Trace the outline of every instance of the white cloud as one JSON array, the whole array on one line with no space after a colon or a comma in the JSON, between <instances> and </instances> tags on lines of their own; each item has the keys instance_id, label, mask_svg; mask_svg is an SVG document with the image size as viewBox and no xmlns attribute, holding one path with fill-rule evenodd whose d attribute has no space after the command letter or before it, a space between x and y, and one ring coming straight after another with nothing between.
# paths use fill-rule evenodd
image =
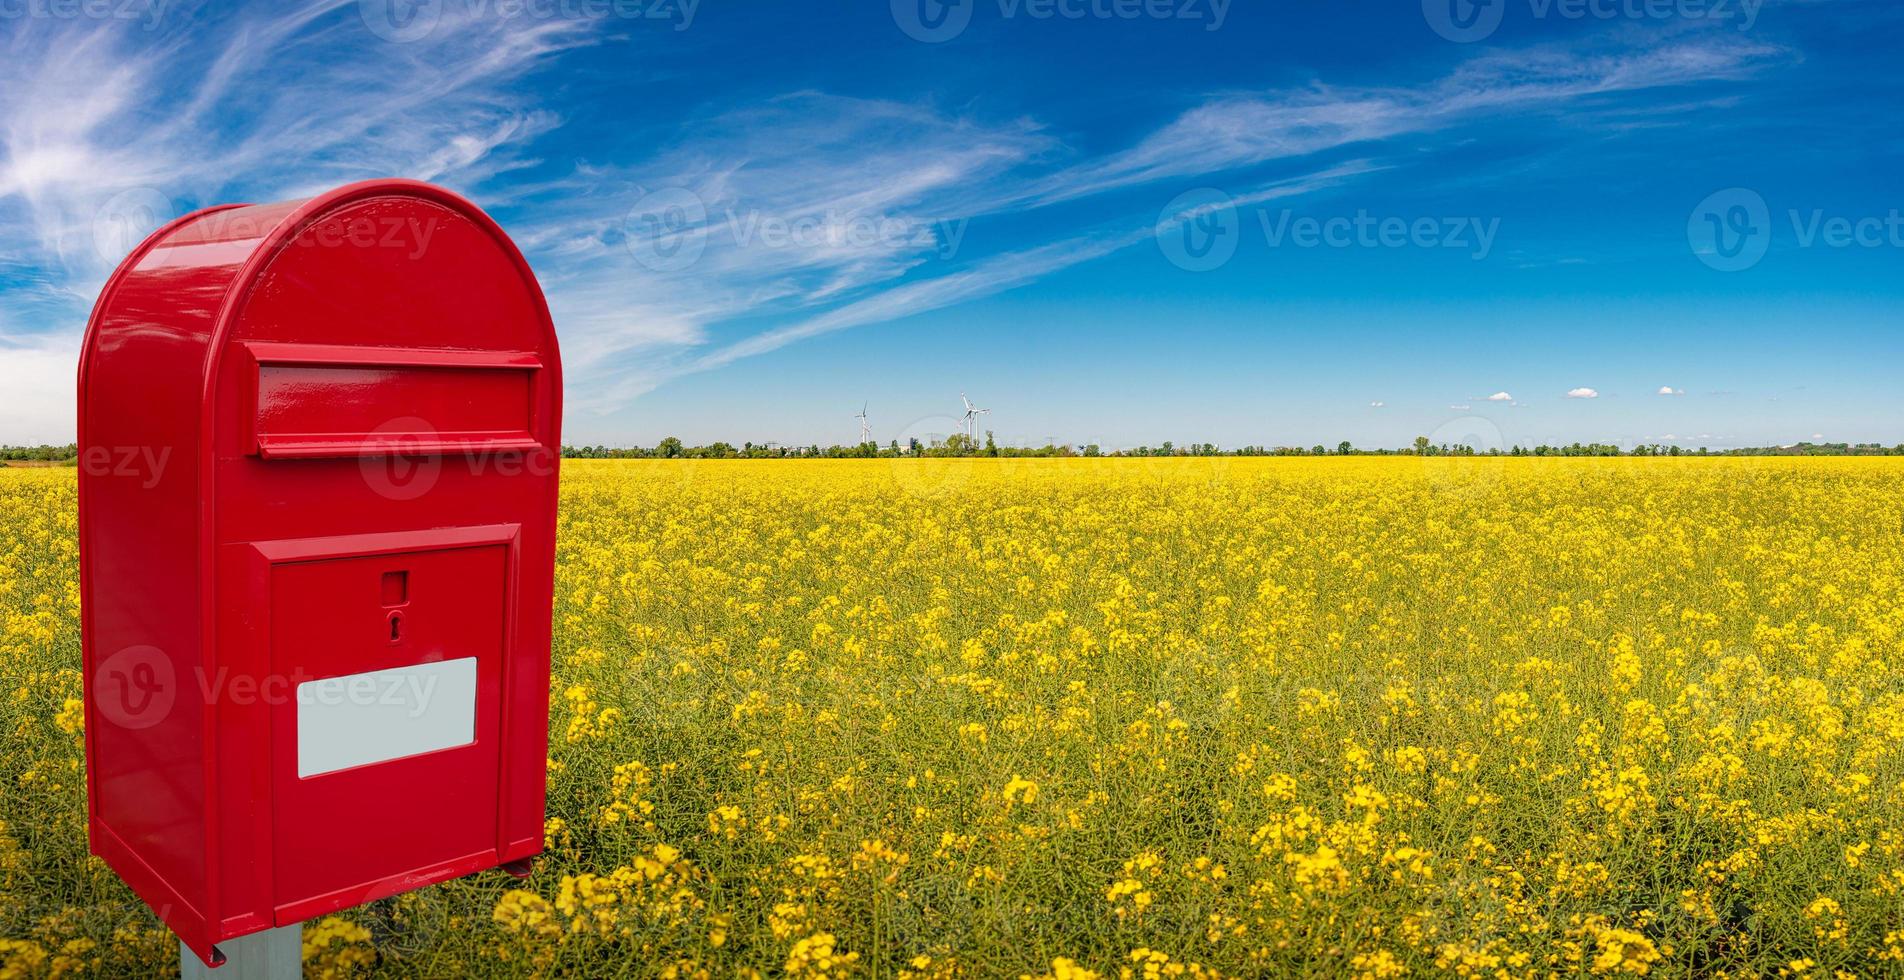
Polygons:
<instances>
[{"instance_id":1,"label":"white cloud","mask_svg":"<svg viewBox=\"0 0 1904 980\"><path fill-rule=\"evenodd\" d=\"M940 305L954 282L982 292L981 283L1019 279L1000 267L977 273L956 263L969 216L993 204L975 189L995 186L1014 168L1049 148L1049 139L1024 120L990 125L913 104L800 93L697 121L689 137L645 160L582 172L544 195L532 218L511 228L526 250L560 272L543 278L571 362L569 403L581 412L610 413L671 378L711 369L821 333L867 323L876 309L890 320ZM651 192L690 202L706 218L689 231L699 256L681 269L639 260L628 239L644 234L639 217ZM723 338L720 349L705 350L726 320L796 318L796 323Z\"/></svg>"},{"instance_id":2,"label":"white cloud","mask_svg":"<svg viewBox=\"0 0 1904 980\"><path fill-rule=\"evenodd\" d=\"M1486 400L1493 402L1509 402L1513 400L1512 396L1504 391L1500 391L1488 396Z\"/></svg>"},{"instance_id":3,"label":"white cloud","mask_svg":"<svg viewBox=\"0 0 1904 980\"><path fill-rule=\"evenodd\" d=\"M79 350L78 335L66 333L11 338L0 332L0 389L6 392L7 408L0 412L0 444L38 444L56 439L60 442L70 441L76 429L76 367Z\"/></svg>"},{"instance_id":4,"label":"white cloud","mask_svg":"<svg viewBox=\"0 0 1904 980\"><path fill-rule=\"evenodd\" d=\"M1378 400L1369 402L1369 407L1379 409L1385 407L1385 402Z\"/></svg>"},{"instance_id":5,"label":"white cloud","mask_svg":"<svg viewBox=\"0 0 1904 980\"><path fill-rule=\"evenodd\" d=\"M1280 159L1297 158L1353 144L1436 130L1473 119L1637 90L1748 76L1785 52L1780 48L1748 41L1695 39L1608 54L1565 44L1499 51L1473 58L1445 77L1413 88L1312 85L1296 89L1222 96L1193 108L1128 149L1072 167L1041 182L1032 199L1040 203L1077 198L1114 188L1158 180L1212 174Z\"/></svg>"},{"instance_id":6,"label":"white cloud","mask_svg":"<svg viewBox=\"0 0 1904 980\"><path fill-rule=\"evenodd\" d=\"M1470 411L1472 407L1471 405L1448 405L1449 410L1454 411L1463 412Z\"/></svg>"},{"instance_id":7,"label":"white cloud","mask_svg":"<svg viewBox=\"0 0 1904 980\"><path fill-rule=\"evenodd\" d=\"M533 88L514 84L552 54L590 41L591 22L578 18L543 20L446 15L427 40L404 46L371 43L353 5L321 0L267 14L189 20L189 35L156 37L138 24L25 18L0 71L0 241L34 243L33 261L95 285L121 256L94 248L94 228L103 207L119 193L135 189L180 211L190 202L287 199L362 177L398 174L468 187L517 164L516 152L559 120L529 104Z\"/></svg>"},{"instance_id":8,"label":"white cloud","mask_svg":"<svg viewBox=\"0 0 1904 980\"><path fill-rule=\"evenodd\" d=\"M850 328L889 321L1013 289L1064 269L1151 239L1149 226L1120 235L1086 236L1015 253L999 255L955 272L898 285L790 325L761 332L683 361L666 363L627 374L601 390L582 396L582 407L607 412L673 378L720 368L739 360L768 353L794 342Z\"/></svg>"},{"instance_id":9,"label":"white cloud","mask_svg":"<svg viewBox=\"0 0 1904 980\"><path fill-rule=\"evenodd\" d=\"M1600 397L1600 393L1595 389L1588 387L1579 387L1569 390L1565 397L1572 399L1594 399Z\"/></svg>"},{"instance_id":10,"label":"white cloud","mask_svg":"<svg viewBox=\"0 0 1904 980\"><path fill-rule=\"evenodd\" d=\"M1685 393L1683 389L1676 389L1670 386L1662 386L1656 393L1661 396L1683 396Z\"/></svg>"}]
</instances>

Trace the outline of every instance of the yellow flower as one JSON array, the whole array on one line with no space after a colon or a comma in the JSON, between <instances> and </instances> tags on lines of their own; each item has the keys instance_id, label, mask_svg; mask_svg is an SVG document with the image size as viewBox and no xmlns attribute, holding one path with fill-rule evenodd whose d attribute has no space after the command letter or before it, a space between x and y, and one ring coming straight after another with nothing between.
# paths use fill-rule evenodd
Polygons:
<instances>
[{"instance_id":1,"label":"yellow flower","mask_svg":"<svg viewBox=\"0 0 1904 980\"><path fill-rule=\"evenodd\" d=\"M1904 459L1528 459L1416 457L564 461L558 529L546 807L535 883L511 889L499 875L413 893L390 904L399 941L378 951L354 911L309 924L310 973L566 976L615 962L673 978L864 973L923 980L1002 974L1082 980L1288 975L1508 977L1882 974L1904 968L1904 833L1895 818L1904 727L1904 549L1873 529L1904 528ZM71 857L86 825L84 714L73 471L0 469L0 720L7 810L0 845L0 977L154 976L177 966L177 941L154 920L102 919L90 904L111 879L103 861ZM998 947L988 921L1034 922L1050 949ZM1098 939L1147 944L1108 961Z\"/></svg>"},{"instance_id":2,"label":"yellow flower","mask_svg":"<svg viewBox=\"0 0 1904 980\"><path fill-rule=\"evenodd\" d=\"M84 728L84 714L83 703L80 699L72 698L66 698L63 703L62 707L55 717L55 723L61 730L69 734L79 734Z\"/></svg>"},{"instance_id":3,"label":"yellow flower","mask_svg":"<svg viewBox=\"0 0 1904 980\"><path fill-rule=\"evenodd\" d=\"M302 937L302 956L305 976L328 980L353 976L376 962L376 952L370 945L371 934L367 928L337 916L330 916L305 926Z\"/></svg>"},{"instance_id":4,"label":"yellow flower","mask_svg":"<svg viewBox=\"0 0 1904 980\"><path fill-rule=\"evenodd\" d=\"M1056 957L1051 962L1049 972L1039 975L1021 974L1021 980L1100 980L1100 973L1081 966L1073 960L1065 957Z\"/></svg>"},{"instance_id":5,"label":"yellow flower","mask_svg":"<svg viewBox=\"0 0 1904 980\"><path fill-rule=\"evenodd\" d=\"M820 931L796 941L789 952L783 968L789 976L812 978L818 980L851 976L859 959L859 953L837 951L835 935Z\"/></svg>"},{"instance_id":6,"label":"yellow flower","mask_svg":"<svg viewBox=\"0 0 1904 980\"><path fill-rule=\"evenodd\" d=\"M1351 960L1351 965L1357 972L1357 980L1389 980L1407 975L1409 971L1406 965L1397 960L1393 954L1386 950L1379 950L1374 952L1356 954Z\"/></svg>"},{"instance_id":7,"label":"yellow flower","mask_svg":"<svg viewBox=\"0 0 1904 980\"><path fill-rule=\"evenodd\" d=\"M1590 931L1597 949L1590 964L1594 973L1645 975L1661 957L1652 941L1640 933L1627 929L1596 926Z\"/></svg>"},{"instance_id":8,"label":"yellow flower","mask_svg":"<svg viewBox=\"0 0 1904 980\"><path fill-rule=\"evenodd\" d=\"M506 892L496 905L492 915L493 920L512 933L546 937L559 936L562 930L556 921L554 908L542 897L532 892L518 889Z\"/></svg>"}]
</instances>

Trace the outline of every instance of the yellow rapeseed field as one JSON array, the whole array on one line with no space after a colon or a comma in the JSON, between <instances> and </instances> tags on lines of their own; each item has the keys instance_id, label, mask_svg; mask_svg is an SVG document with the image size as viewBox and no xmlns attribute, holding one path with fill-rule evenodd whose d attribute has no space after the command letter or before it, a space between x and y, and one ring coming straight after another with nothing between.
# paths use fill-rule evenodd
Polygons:
<instances>
[{"instance_id":1,"label":"yellow rapeseed field","mask_svg":"<svg viewBox=\"0 0 1904 980\"><path fill-rule=\"evenodd\" d=\"M1276 460L958 460L566 464L557 581L547 853L528 883L490 872L308 925L306 961L314 976L1212 977L1217 976L1868 976L1904 974L1904 460L1517 460L1403 458ZM85 855L72 470L0 471L0 977L153 975L176 964L176 946L110 873Z\"/></svg>"}]
</instances>

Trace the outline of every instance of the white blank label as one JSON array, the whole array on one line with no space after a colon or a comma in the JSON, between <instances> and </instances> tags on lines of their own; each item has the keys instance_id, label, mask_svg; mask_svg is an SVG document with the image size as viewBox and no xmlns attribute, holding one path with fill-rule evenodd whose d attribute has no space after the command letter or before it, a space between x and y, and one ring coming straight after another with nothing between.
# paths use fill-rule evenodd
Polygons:
<instances>
[{"instance_id":1,"label":"white blank label","mask_svg":"<svg viewBox=\"0 0 1904 980\"><path fill-rule=\"evenodd\" d=\"M472 743L474 739L477 674L476 658L466 658L346 675L301 683L297 688L298 776L302 778Z\"/></svg>"}]
</instances>

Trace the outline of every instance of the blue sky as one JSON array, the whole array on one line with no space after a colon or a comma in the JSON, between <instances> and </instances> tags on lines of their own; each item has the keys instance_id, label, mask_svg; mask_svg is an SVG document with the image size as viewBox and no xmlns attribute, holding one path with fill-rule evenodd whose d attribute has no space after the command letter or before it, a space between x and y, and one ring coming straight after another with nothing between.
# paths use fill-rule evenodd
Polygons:
<instances>
[{"instance_id":1,"label":"blue sky","mask_svg":"<svg viewBox=\"0 0 1904 980\"><path fill-rule=\"evenodd\" d=\"M965 390L1004 442L1404 445L1418 434L1485 445L1577 441L1725 446L1808 440L1904 442L1904 186L1903 79L1894 69L1904 10L1880 0L1446 0L1310 4L1172 0L901 0L819 5L676 0L382 0L199 6L182 0L0 0L0 386L0 442L68 441L77 337L100 284L142 226L201 205L296 198L348 181L389 174L435 181L472 197L517 237L549 294L569 371L567 442L853 442L863 402L878 440L947 433Z\"/></svg>"}]
</instances>

